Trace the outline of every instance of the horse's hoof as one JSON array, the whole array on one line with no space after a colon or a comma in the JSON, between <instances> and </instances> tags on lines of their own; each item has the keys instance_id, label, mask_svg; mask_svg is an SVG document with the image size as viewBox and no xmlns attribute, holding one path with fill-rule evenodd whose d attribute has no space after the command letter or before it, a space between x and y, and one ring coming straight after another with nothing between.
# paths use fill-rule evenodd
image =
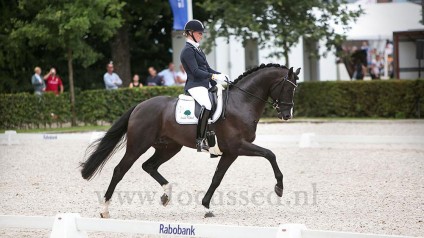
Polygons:
<instances>
[{"instance_id":1,"label":"horse's hoof","mask_svg":"<svg viewBox=\"0 0 424 238\"><path fill-rule=\"evenodd\" d=\"M278 187L278 185L275 185L275 189L274 189L276 194L278 195L276 196L282 197L283 193L283 188Z\"/></svg>"},{"instance_id":2,"label":"horse's hoof","mask_svg":"<svg viewBox=\"0 0 424 238\"><path fill-rule=\"evenodd\" d=\"M213 211L209 211L205 213L204 218L216 217L215 216L212 212Z\"/></svg>"},{"instance_id":3,"label":"horse's hoof","mask_svg":"<svg viewBox=\"0 0 424 238\"><path fill-rule=\"evenodd\" d=\"M170 200L167 194L163 194L161 197L161 202L163 206L167 206Z\"/></svg>"},{"instance_id":4,"label":"horse's hoof","mask_svg":"<svg viewBox=\"0 0 424 238\"><path fill-rule=\"evenodd\" d=\"M108 219L106 218L110 218L110 216L109 212L102 212L101 214L100 212L100 217L103 218Z\"/></svg>"}]
</instances>

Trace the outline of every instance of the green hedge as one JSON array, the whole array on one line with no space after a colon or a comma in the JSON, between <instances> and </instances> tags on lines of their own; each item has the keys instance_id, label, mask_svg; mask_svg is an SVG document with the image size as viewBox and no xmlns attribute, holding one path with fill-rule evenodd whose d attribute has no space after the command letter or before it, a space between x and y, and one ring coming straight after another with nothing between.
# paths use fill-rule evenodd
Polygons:
<instances>
[{"instance_id":1,"label":"green hedge","mask_svg":"<svg viewBox=\"0 0 424 238\"><path fill-rule=\"evenodd\" d=\"M418 118L418 105L424 110L424 80L388 80L386 81L353 81L313 82L301 83L298 88L295 99L295 115L306 117L372 117L395 118Z\"/></svg>"},{"instance_id":2,"label":"green hedge","mask_svg":"<svg viewBox=\"0 0 424 238\"><path fill-rule=\"evenodd\" d=\"M310 82L300 83L295 95L295 116L300 117L373 117L396 118L417 118L418 105L424 109L424 80L389 80L387 81L362 81ZM0 94L0 129L46 127L56 124L60 126L64 123L70 122L70 116L69 94L65 93L61 95L45 94L41 97L26 93L18 94ZM152 97L160 95L176 96L184 91L181 87L147 87L139 89L122 89L113 91L101 90L81 91L76 96L76 110L79 123L96 124L103 121L112 122L130 107ZM265 110L264 117L275 117L277 113L268 105Z\"/></svg>"}]
</instances>

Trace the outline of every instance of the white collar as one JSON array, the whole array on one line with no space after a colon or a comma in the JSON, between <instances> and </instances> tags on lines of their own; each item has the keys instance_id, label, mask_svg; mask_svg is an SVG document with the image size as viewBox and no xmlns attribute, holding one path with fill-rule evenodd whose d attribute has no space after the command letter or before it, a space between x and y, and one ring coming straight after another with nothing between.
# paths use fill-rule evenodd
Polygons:
<instances>
[{"instance_id":1,"label":"white collar","mask_svg":"<svg viewBox=\"0 0 424 238\"><path fill-rule=\"evenodd\" d=\"M197 48L199 48L199 43L197 43L190 39L187 39L187 42L191 44Z\"/></svg>"}]
</instances>

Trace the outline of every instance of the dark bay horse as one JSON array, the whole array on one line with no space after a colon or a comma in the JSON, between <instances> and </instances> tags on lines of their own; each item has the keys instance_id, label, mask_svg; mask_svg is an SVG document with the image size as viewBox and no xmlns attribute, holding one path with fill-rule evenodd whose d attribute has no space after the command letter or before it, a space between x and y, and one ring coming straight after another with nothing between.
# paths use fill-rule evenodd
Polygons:
<instances>
[{"instance_id":1,"label":"dark bay horse","mask_svg":"<svg viewBox=\"0 0 424 238\"><path fill-rule=\"evenodd\" d=\"M105 195L105 210L101 213L101 217L109 217L108 207L113 193L117 185L136 160L151 147L155 148L154 154L142 164L142 168L156 180L164 188L164 194L161 198L162 204L166 206L169 200L170 192L170 184L158 171L159 166L166 162L179 152L183 146L195 148L196 125L181 125L176 123L175 114L176 98L162 96L158 96L142 102L125 113L117 120L107 132L104 137L98 140L91 145L92 150L85 162L81 163L83 178L89 180L99 172L110 157L122 146L126 136L126 153L114 170L110 184ZM208 209L214 192L220 184L227 170L238 156L260 156L265 158L270 162L277 182L274 189L277 195L281 197L283 193L283 176L276 161L274 152L251 143L255 140L257 124L267 103L272 103L277 110L279 119L289 120L292 116L294 94L300 69L295 72L290 68L276 64L269 64L257 67L246 72L235 80L229 87L225 119L221 118L214 124L215 131L219 148L223 153L218 164L210 186L202 200L202 205ZM269 96L274 102L268 101Z\"/></svg>"}]
</instances>

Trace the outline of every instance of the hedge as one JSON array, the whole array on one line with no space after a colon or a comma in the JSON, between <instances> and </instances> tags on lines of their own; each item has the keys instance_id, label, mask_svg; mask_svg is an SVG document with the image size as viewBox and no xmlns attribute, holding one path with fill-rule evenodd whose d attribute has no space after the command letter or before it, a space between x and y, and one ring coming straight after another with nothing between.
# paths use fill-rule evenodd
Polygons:
<instances>
[{"instance_id":1,"label":"hedge","mask_svg":"<svg viewBox=\"0 0 424 238\"><path fill-rule=\"evenodd\" d=\"M388 80L386 81L343 81L309 82L300 83L296 91L294 112L296 117L372 117L395 118L419 118L418 108L424 108L424 80ZM56 124L59 126L70 121L70 116L69 94L65 93L61 95L45 94L41 97L26 93L17 94L0 94L0 129L8 129L46 127ZM96 124L103 121L112 122L130 107L152 97L160 95L176 96L184 91L181 87L145 87L140 89L122 89L113 91L101 90L95 90L78 92L76 96L76 109L78 121L85 124ZM263 117L273 117L277 114L271 107L267 105Z\"/></svg>"}]
</instances>

